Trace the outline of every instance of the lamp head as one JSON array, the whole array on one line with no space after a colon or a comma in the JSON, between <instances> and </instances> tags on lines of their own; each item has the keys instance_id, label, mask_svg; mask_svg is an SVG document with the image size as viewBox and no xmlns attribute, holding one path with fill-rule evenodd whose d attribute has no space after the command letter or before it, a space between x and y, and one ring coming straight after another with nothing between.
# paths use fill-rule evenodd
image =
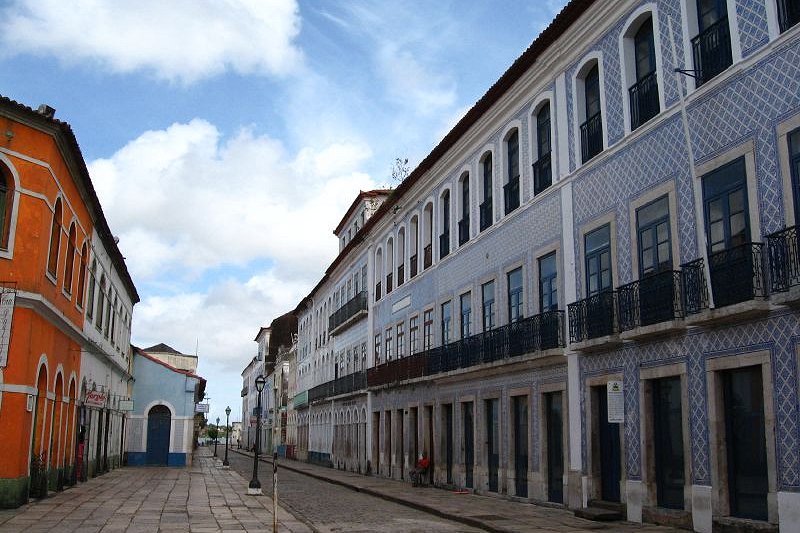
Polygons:
<instances>
[{"instance_id":1,"label":"lamp head","mask_svg":"<svg viewBox=\"0 0 800 533\"><path fill-rule=\"evenodd\" d=\"M218 416L216 419L217 425L219 425L220 419Z\"/></svg>"},{"instance_id":2,"label":"lamp head","mask_svg":"<svg viewBox=\"0 0 800 533\"><path fill-rule=\"evenodd\" d=\"M225 412L227 416L229 416L231 412L231 408L228 406L227 408L226 406Z\"/></svg>"},{"instance_id":3,"label":"lamp head","mask_svg":"<svg viewBox=\"0 0 800 533\"><path fill-rule=\"evenodd\" d=\"M256 388L259 393L262 392L266 384L266 377L262 375L260 375L255 379L255 384Z\"/></svg>"}]
</instances>

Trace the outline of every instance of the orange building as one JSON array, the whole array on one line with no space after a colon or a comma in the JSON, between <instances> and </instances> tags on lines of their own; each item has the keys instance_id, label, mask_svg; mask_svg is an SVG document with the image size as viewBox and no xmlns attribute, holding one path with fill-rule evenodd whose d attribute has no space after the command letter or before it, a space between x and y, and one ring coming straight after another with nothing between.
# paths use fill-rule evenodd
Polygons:
<instances>
[{"instance_id":1,"label":"orange building","mask_svg":"<svg viewBox=\"0 0 800 533\"><path fill-rule=\"evenodd\" d=\"M87 266L98 242L111 259L132 302L138 302L138 296L103 214L75 137L69 125L52 117L55 111L44 105L37 111L0 96L0 309L0 435L4 436L0 459L0 507L14 507L26 502L29 496L41 496L75 482L78 445L80 438L79 416L85 397L81 397L81 354L94 346L84 331L90 278Z\"/></svg>"}]
</instances>

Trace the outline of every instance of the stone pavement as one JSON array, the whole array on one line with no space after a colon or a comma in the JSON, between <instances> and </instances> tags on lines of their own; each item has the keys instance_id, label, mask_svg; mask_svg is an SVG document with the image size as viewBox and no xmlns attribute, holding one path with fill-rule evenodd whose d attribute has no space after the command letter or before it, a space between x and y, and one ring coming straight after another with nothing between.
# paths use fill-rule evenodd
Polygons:
<instances>
[{"instance_id":1,"label":"stone pavement","mask_svg":"<svg viewBox=\"0 0 800 533\"><path fill-rule=\"evenodd\" d=\"M272 500L265 496L246 496L248 481L233 470L224 470L216 467L209 448L200 448L195 455L195 464L188 468L144 467L127 467L118 469L42 500L32 502L14 510L0 510L0 533L68 532L93 533L119 532L136 533L173 532L207 533L232 531L272 532ZM280 532L301 533L313 531L280 506L278 512Z\"/></svg>"},{"instance_id":2,"label":"stone pavement","mask_svg":"<svg viewBox=\"0 0 800 533\"><path fill-rule=\"evenodd\" d=\"M626 533L630 532L655 533L686 532L683 530L646 524L623 522L600 523L578 518L571 512L563 508L517 502L499 498L470 494L461 494L446 490L429 487L415 488L409 483L337 470L297 461L281 459L279 463L279 486L280 488L280 469L290 470L427 512L437 516L491 532L504 533L549 532L566 532L573 533L603 531ZM271 464L271 457L261 460Z\"/></svg>"}]
</instances>

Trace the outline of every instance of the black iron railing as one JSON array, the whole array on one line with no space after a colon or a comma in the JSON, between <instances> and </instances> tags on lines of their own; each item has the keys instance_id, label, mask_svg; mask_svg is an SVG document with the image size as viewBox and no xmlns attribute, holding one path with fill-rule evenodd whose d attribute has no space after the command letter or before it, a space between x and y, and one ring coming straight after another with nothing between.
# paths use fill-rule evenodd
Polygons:
<instances>
[{"instance_id":1,"label":"black iron railing","mask_svg":"<svg viewBox=\"0 0 800 533\"><path fill-rule=\"evenodd\" d=\"M385 363L367 370L367 382L370 387L383 385L409 379L467 368L486 363L513 358L529 353L564 347L564 311L551 311L537 315L485 332L419 353L412 356Z\"/></svg>"},{"instance_id":2,"label":"black iron railing","mask_svg":"<svg viewBox=\"0 0 800 533\"><path fill-rule=\"evenodd\" d=\"M410 278L412 278L416 276L418 271L418 256L416 253L410 256Z\"/></svg>"},{"instance_id":3,"label":"black iron railing","mask_svg":"<svg viewBox=\"0 0 800 533\"><path fill-rule=\"evenodd\" d=\"M741 245L709 255L709 269L714 305L718 308L766 296L765 289L763 262L763 243L746 243Z\"/></svg>"},{"instance_id":4,"label":"black iron railing","mask_svg":"<svg viewBox=\"0 0 800 533\"><path fill-rule=\"evenodd\" d=\"M381 287L381 283L380 281L376 283L375 288L375 299L376 301L380 300L382 296Z\"/></svg>"},{"instance_id":5,"label":"black iron railing","mask_svg":"<svg viewBox=\"0 0 800 533\"><path fill-rule=\"evenodd\" d=\"M491 226L493 221L493 217L492 198L488 197L484 202L479 205L480 227L480 231L484 230Z\"/></svg>"},{"instance_id":6,"label":"black iron railing","mask_svg":"<svg viewBox=\"0 0 800 533\"><path fill-rule=\"evenodd\" d=\"M691 40L693 53L695 72L698 86L702 85L732 65L732 58L730 32L727 16L721 18Z\"/></svg>"},{"instance_id":7,"label":"black iron railing","mask_svg":"<svg viewBox=\"0 0 800 533\"><path fill-rule=\"evenodd\" d=\"M793 226L768 235L768 247L771 288L772 292L786 292L792 287L800 285L800 246L798 242L798 226Z\"/></svg>"},{"instance_id":8,"label":"black iron railing","mask_svg":"<svg viewBox=\"0 0 800 533\"><path fill-rule=\"evenodd\" d=\"M393 273L389 273L386 277L386 294L388 295L393 289Z\"/></svg>"},{"instance_id":9,"label":"black iron railing","mask_svg":"<svg viewBox=\"0 0 800 533\"><path fill-rule=\"evenodd\" d=\"M404 283L405 281L404 272L405 274L404 264L400 264L397 269L397 285L398 287Z\"/></svg>"},{"instance_id":10,"label":"black iron railing","mask_svg":"<svg viewBox=\"0 0 800 533\"><path fill-rule=\"evenodd\" d=\"M600 111L594 115L590 117L580 126L581 138L581 142L582 162L586 162L598 154L603 150L602 129L602 117Z\"/></svg>"},{"instance_id":11,"label":"black iron railing","mask_svg":"<svg viewBox=\"0 0 800 533\"><path fill-rule=\"evenodd\" d=\"M366 291L361 291L330 315L328 329L331 332L358 314L367 311L367 295ZM376 290L376 298L379 289L379 286Z\"/></svg>"},{"instance_id":12,"label":"black iron railing","mask_svg":"<svg viewBox=\"0 0 800 533\"><path fill-rule=\"evenodd\" d=\"M695 260L681 265L681 273L683 289L684 302L684 310L687 315L698 313L709 307L708 289L705 272L705 266L703 258L699 258Z\"/></svg>"},{"instance_id":13,"label":"black iron railing","mask_svg":"<svg viewBox=\"0 0 800 533\"><path fill-rule=\"evenodd\" d=\"M469 216L466 216L458 222L458 241L460 246L466 243L469 239L470 221Z\"/></svg>"},{"instance_id":14,"label":"black iron railing","mask_svg":"<svg viewBox=\"0 0 800 533\"><path fill-rule=\"evenodd\" d=\"M446 257L450 252L450 239L449 230L439 236L439 244L440 250L439 257L440 259Z\"/></svg>"},{"instance_id":15,"label":"black iron railing","mask_svg":"<svg viewBox=\"0 0 800 533\"><path fill-rule=\"evenodd\" d=\"M677 319L684 318L681 272L669 270L655 274L649 275L641 279L617 288L618 318L620 331L627 331L635 328Z\"/></svg>"},{"instance_id":16,"label":"black iron railing","mask_svg":"<svg viewBox=\"0 0 800 533\"><path fill-rule=\"evenodd\" d=\"M432 244L428 244L428 245L424 247L424 260L423 265L425 269L429 268L432 264Z\"/></svg>"},{"instance_id":17,"label":"black iron railing","mask_svg":"<svg viewBox=\"0 0 800 533\"><path fill-rule=\"evenodd\" d=\"M780 31L784 32L800 22L800 3L796 0L777 0L778 15Z\"/></svg>"},{"instance_id":18,"label":"black iron railing","mask_svg":"<svg viewBox=\"0 0 800 533\"><path fill-rule=\"evenodd\" d=\"M347 394L365 389L367 385L367 373L364 371L358 371L353 373L314 387L308 391L308 403L323 399L340 395Z\"/></svg>"},{"instance_id":19,"label":"black iron railing","mask_svg":"<svg viewBox=\"0 0 800 533\"><path fill-rule=\"evenodd\" d=\"M505 214L508 214L518 208L520 204L520 197L519 176L515 176L509 180L510 181L503 186L504 194L504 198Z\"/></svg>"},{"instance_id":20,"label":"black iron railing","mask_svg":"<svg viewBox=\"0 0 800 533\"><path fill-rule=\"evenodd\" d=\"M543 191L552 185L552 177L551 152L542 155L533 165L534 187L534 195L536 195Z\"/></svg>"},{"instance_id":21,"label":"black iron railing","mask_svg":"<svg viewBox=\"0 0 800 533\"><path fill-rule=\"evenodd\" d=\"M642 78L636 83L629 88L629 94L631 129L634 130L658 114L660 108L658 92L657 72L653 71Z\"/></svg>"},{"instance_id":22,"label":"black iron railing","mask_svg":"<svg viewBox=\"0 0 800 533\"><path fill-rule=\"evenodd\" d=\"M607 290L568 305L570 342L580 342L595 338L611 335L618 332L618 323L616 313L616 304L617 292L612 290Z\"/></svg>"}]
</instances>

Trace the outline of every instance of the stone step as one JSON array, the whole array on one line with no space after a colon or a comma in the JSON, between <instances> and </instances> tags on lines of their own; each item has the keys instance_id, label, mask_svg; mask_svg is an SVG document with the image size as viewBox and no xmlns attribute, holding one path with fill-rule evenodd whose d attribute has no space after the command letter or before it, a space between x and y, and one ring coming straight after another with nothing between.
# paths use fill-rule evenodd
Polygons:
<instances>
[{"instance_id":1,"label":"stone step","mask_svg":"<svg viewBox=\"0 0 800 533\"><path fill-rule=\"evenodd\" d=\"M623 520L623 515L620 511L607 509L598 507L588 507L586 508L578 509L574 511L575 516L593 521L604 522L619 521Z\"/></svg>"}]
</instances>

